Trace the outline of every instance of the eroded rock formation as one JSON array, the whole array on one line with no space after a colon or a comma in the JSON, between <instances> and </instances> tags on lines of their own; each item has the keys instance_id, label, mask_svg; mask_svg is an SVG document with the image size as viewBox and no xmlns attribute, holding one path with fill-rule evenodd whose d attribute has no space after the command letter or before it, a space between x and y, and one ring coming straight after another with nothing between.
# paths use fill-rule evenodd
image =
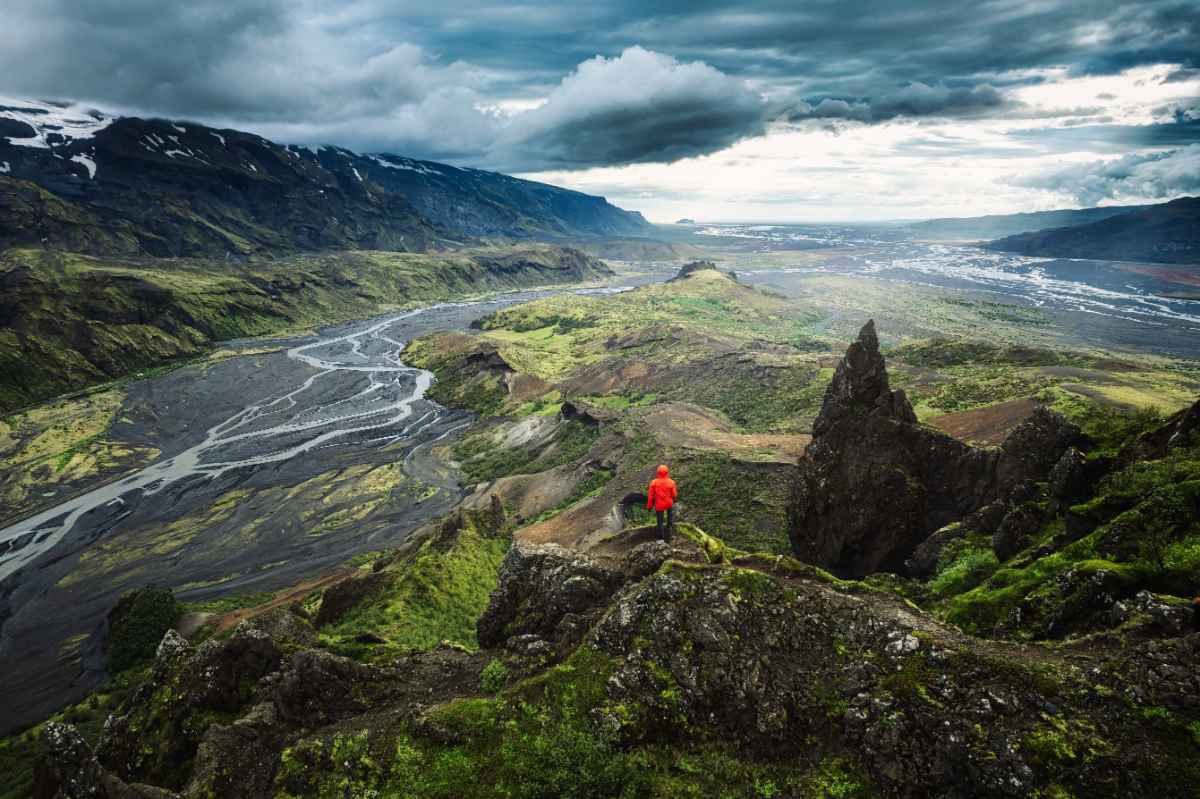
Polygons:
<instances>
[{"instance_id":1,"label":"eroded rock formation","mask_svg":"<svg viewBox=\"0 0 1200 799\"><path fill-rule=\"evenodd\" d=\"M892 391L873 322L867 322L838 365L813 428L814 438L801 461L789 517L789 537L798 558L829 569L842 576L859 577L877 571L903 571L905 562L932 533L993 503L1005 501L1024 482L1044 479L1069 447L1086 445L1080 430L1053 412L1039 408L995 449L978 449L919 423L903 391Z\"/></svg>"}]
</instances>

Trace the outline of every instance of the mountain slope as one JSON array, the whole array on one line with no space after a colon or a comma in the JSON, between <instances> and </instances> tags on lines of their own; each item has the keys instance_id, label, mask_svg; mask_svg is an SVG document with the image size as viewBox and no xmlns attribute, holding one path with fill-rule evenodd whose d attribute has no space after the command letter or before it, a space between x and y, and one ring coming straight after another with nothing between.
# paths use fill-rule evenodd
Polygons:
<instances>
[{"instance_id":1,"label":"mountain slope","mask_svg":"<svg viewBox=\"0 0 1200 799\"><path fill-rule=\"evenodd\" d=\"M612 274L601 262L574 249L526 243L505 249L479 248L446 253L332 252L241 264L207 259L162 259L95 257L33 249L12 249L0 255L0 413L137 370L201 354L217 341L276 332L295 326L327 324L404 305L502 289L585 281Z\"/></svg>"},{"instance_id":2,"label":"mountain slope","mask_svg":"<svg viewBox=\"0 0 1200 799\"><path fill-rule=\"evenodd\" d=\"M162 120L107 116L71 105L0 99L0 246L42 244L96 254L245 256L325 249L380 249L422 251L443 247L443 239L494 237L516 238L647 234L652 228L640 215L620 210L600 198L502 175L391 156L361 156L339 148L312 149L281 146L253 134Z\"/></svg>"},{"instance_id":3,"label":"mountain slope","mask_svg":"<svg viewBox=\"0 0 1200 799\"><path fill-rule=\"evenodd\" d=\"M967 239L993 239L1033 231L1097 222L1114 216L1148 208L1153 206L1111 206L1092 208L1055 210L1051 211L959 218L942 218L923 221L906 226L918 236L930 238Z\"/></svg>"},{"instance_id":4,"label":"mountain slope","mask_svg":"<svg viewBox=\"0 0 1200 799\"><path fill-rule=\"evenodd\" d=\"M988 243L987 248L1036 256L1160 262L1165 263L1200 263L1200 197L1185 197L1164 204L1145 207L1101 221L1012 236Z\"/></svg>"}]
</instances>

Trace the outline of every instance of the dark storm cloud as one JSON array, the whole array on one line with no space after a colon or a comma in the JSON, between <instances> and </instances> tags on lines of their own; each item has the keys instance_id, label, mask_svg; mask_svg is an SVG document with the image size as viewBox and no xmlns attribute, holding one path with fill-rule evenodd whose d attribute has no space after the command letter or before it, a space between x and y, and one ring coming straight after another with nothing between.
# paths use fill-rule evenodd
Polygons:
<instances>
[{"instance_id":1,"label":"dark storm cloud","mask_svg":"<svg viewBox=\"0 0 1200 799\"><path fill-rule=\"evenodd\" d=\"M1116 153L1141 148L1159 148L1185 145L1200 142L1200 120L1158 124L1136 125L1095 124L1056 128L1042 128L1009 132L1009 137L1045 153L1056 153L1082 151L1101 153Z\"/></svg>"},{"instance_id":2,"label":"dark storm cloud","mask_svg":"<svg viewBox=\"0 0 1200 799\"><path fill-rule=\"evenodd\" d=\"M300 142L331 142L359 149L390 150L484 166L535 169L669 161L715 151L764 131L771 118L848 120L871 125L899 118L1003 116L1021 112L1006 96L1012 87L1045 80L1036 70L1060 66L1075 74L1106 74L1144 63L1177 65L1169 80L1183 80L1200 66L1200 7L1191 0L1075 0L885 3L876 0L721 2L709 0L620 0L602 3L531 0L519 4L450 0L434 4L385 0L194 0L184 3L138 0L8 0L0 33L0 90L11 93L68 97L108 106L251 128L265 135ZM496 99L547 99L543 107L514 115L497 112ZM619 69L637 44L647 52L645 76ZM609 78L586 85L579 77L600 55ZM765 105L742 83L747 80L771 99Z\"/></svg>"},{"instance_id":3,"label":"dark storm cloud","mask_svg":"<svg viewBox=\"0 0 1200 799\"><path fill-rule=\"evenodd\" d=\"M861 99L845 99L825 98L815 102L801 101L788 111L788 118L793 121L808 119L846 119L869 123L886 121L901 117L952 116L975 116L1013 105L1001 92L989 85L966 88L950 88L944 85L930 86L919 81L888 93Z\"/></svg>"},{"instance_id":4,"label":"dark storm cloud","mask_svg":"<svg viewBox=\"0 0 1200 799\"><path fill-rule=\"evenodd\" d=\"M743 83L699 62L683 63L635 46L614 59L597 58L586 61L551 92L544 105L516 117L503 133L497 155L519 171L528 160L556 169L653 162L670 162L719 150L747 137L765 133L769 106Z\"/></svg>"}]
</instances>

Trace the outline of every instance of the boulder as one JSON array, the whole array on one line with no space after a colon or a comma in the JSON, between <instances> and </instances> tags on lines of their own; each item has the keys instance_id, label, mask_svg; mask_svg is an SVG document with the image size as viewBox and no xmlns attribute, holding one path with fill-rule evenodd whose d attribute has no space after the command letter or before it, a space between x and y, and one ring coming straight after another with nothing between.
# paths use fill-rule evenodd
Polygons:
<instances>
[{"instance_id":1,"label":"boulder","mask_svg":"<svg viewBox=\"0 0 1200 799\"><path fill-rule=\"evenodd\" d=\"M1043 479L1069 446L1086 444L1077 428L1058 415L1042 408L1013 430L999 449L976 449L941 432L919 425L904 392L891 390L873 322L868 322L837 367L813 427L813 439L801 460L789 511L789 537L796 557L845 577L859 577L878 571L902 572L906 561L933 532L1008 497L1014 486Z\"/></svg>"},{"instance_id":2,"label":"boulder","mask_svg":"<svg viewBox=\"0 0 1200 799\"><path fill-rule=\"evenodd\" d=\"M275 607L248 620L246 624L252 629L259 630L268 636L279 646L301 647L316 646L317 634L310 622L296 611L301 608L297 605L292 607Z\"/></svg>"},{"instance_id":3,"label":"boulder","mask_svg":"<svg viewBox=\"0 0 1200 799\"><path fill-rule=\"evenodd\" d=\"M598 616L606 602L624 582L623 572L578 552L555 545L531 545L517 542L511 547L501 566L497 588L492 594L487 608L477 622L477 638L482 647L498 647L511 636L532 634L553 642L560 647L575 643L590 621Z\"/></svg>"},{"instance_id":4,"label":"boulder","mask_svg":"<svg viewBox=\"0 0 1200 799\"><path fill-rule=\"evenodd\" d=\"M1003 563L1011 558L1029 545L1031 535L1039 530L1044 522L1043 514L1031 502L1014 508L1007 513L992 536L992 548L998 560Z\"/></svg>"},{"instance_id":5,"label":"boulder","mask_svg":"<svg viewBox=\"0 0 1200 799\"><path fill-rule=\"evenodd\" d=\"M967 535L969 528L963 523L956 522L937 530L916 547L912 555L905 563L905 569L907 576L920 580L928 579L936 573L938 564L941 558L942 552L946 545Z\"/></svg>"},{"instance_id":6,"label":"boulder","mask_svg":"<svg viewBox=\"0 0 1200 799\"><path fill-rule=\"evenodd\" d=\"M627 578L632 581L639 580L658 570L665 561L672 557L673 551L670 545L660 540L654 540L637 545L626 554L624 561L624 571Z\"/></svg>"},{"instance_id":7,"label":"boulder","mask_svg":"<svg viewBox=\"0 0 1200 799\"><path fill-rule=\"evenodd\" d=\"M140 784L127 784L102 766L77 729L71 725L51 721L43 729L41 738L45 748L44 757L35 765L33 795L34 799L170 799L176 795L164 789Z\"/></svg>"},{"instance_id":8,"label":"boulder","mask_svg":"<svg viewBox=\"0 0 1200 799\"><path fill-rule=\"evenodd\" d=\"M396 687L382 670L320 650L311 649L297 652L287 660L272 686L271 700L280 721L289 725L312 728L363 712L386 700Z\"/></svg>"}]
</instances>

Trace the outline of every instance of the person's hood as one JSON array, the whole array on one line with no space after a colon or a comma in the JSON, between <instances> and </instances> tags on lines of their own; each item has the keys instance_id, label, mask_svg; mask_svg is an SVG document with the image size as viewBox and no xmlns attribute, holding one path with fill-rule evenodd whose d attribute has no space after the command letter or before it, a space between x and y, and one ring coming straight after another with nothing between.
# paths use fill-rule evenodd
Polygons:
<instances>
[{"instance_id":1,"label":"person's hood","mask_svg":"<svg viewBox=\"0 0 1200 799\"><path fill-rule=\"evenodd\" d=\"M669 471L667 465L660 465L657 470L657 477L664 478L668 477Z\"/></svg>"}]
</instances>

